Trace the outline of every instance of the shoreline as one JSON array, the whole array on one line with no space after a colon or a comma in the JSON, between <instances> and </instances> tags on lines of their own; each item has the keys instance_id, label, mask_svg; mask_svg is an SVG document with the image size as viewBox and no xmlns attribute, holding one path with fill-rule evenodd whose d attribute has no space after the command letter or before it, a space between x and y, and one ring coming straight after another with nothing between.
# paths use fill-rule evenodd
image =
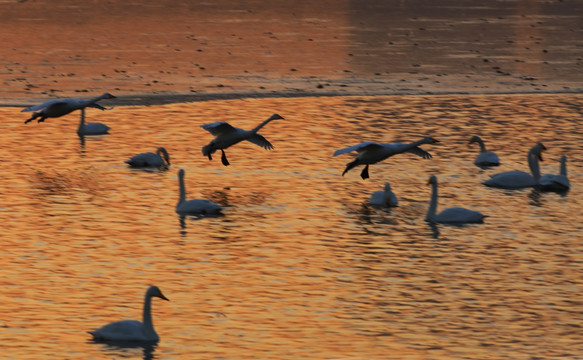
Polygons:
<instances>
[{"instance_id":1,"label":"shoreline","mask_svg":"<svg viewBox=\"0 0 583 360\"><path fill-rule=\"evenodd\" d=\"M440 91L428 91L368 92L357 91L335 92L302 91L288 92L283 91L266 93L254 92L230 92L195 94L176 93L172 94L130 94L116 95L116 98L107 100L106 106L151 106L197 102L232 100L255 99L290 98L335 97L366 97L389 96L459 96L463 95L472 96L530 95L581 95L583 91L577 90L521 91L516 90L500 91L472 91L462 90ZM7 102L0 102L0 108L15 107L29 107L47 101L61 98L59 97L48 97L43 99L39 98L21 99L7 99ZM93 94L88 96L76 96L73 98L90 98L99 94Z\"/></svg>"}]
</instances>

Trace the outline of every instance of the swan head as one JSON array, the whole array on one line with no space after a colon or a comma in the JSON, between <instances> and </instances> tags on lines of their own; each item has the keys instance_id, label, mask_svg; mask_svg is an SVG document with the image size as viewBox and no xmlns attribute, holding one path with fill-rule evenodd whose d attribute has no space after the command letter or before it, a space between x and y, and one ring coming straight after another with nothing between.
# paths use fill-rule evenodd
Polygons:
<instances>
[{"instance_id":1,"label":"swan head","mask_svg":"<svg viewBox=\"0 0 583 360\"><path fill-rule=\"evenodd\" d=\"M478 143L482 142L482 139L478 136L474 136L469 140L468 144Z\"/></svg>"},{"instance_id":2,"label":"swan head","mask_svg":"<svg viewBox=\"0 0 583 360\"><path fill-rule=\"evenodd\" d=\"M437 184L437 179L435 175L431 175L429 178L427 185L432 184Z\"/></svg>"},{"instance_id":3,"label":"swan head","mask_svg":"<svg viewBox=\"0 0 583 360\"><path fill-rule=\"evenodd\" d=\"M183 178L185 173L186 172L182 169L181 168L178 172L178 176L181 178Z\"/></svg>"},{"instance_id":4,"label":"swan head","mask_svg":"<svg viewBox=\"0 0 583 360\"><path fill-rule=\"evenodd\" d=\"M538 157L539 161L543 161L542 155L542 151L547 149L542 142L538 142L531 150L533 151L533 155L534 154Z\"/></svg>"},{"instance_id":5,"label":"swan head","mask_svg":"<svg viewBox=\"0 0 583 360\"><path fill-rule=\"evenodd\" d=\"M112 99L117 97L109 93L104 93L102 96L103 99Z\"/></svg>"},{"instance_id":6,"label":"swan head","mask_svg":"<svg viewBox=\"0 0 583 360\"><path fill-rule=\"evenodd\" d=\"M153 297L157 297L163 299L167 301L170 301L162 292L157 286L152 286L148 289L147 294L147 296Z\"/></svg>"},{"instance_id":7,"label":"swan head","mask_svg":"<svg viewBox=\"0 0 583 360\"><path fill-rule=\"evenodd\" d=\"M386 182L385 185L384 189L385 193L390 193L391 191L391 186L389 182Z\"/></svg>"},{"instance_id":8,"label":"swan head","mask_svg":"<svg viewBox=\"0 0 583 360\"><path fill-rule=\"evenodd\" d=\"M422 139L422 143L428 144L435 143L439 143L439 140L436 139L432 137L426 137Z\"/></svg>"},{"instance_id":9,"label":"swan head","mask_svg":"<svg viewBox=\"0 0 583 360\"><path fill-rule=\"evenodd\" d=\"M283 117L278 114L274 113L276 114L274 114L267 120L271 120L284 119Z\"/></svg>"}]
</instances>

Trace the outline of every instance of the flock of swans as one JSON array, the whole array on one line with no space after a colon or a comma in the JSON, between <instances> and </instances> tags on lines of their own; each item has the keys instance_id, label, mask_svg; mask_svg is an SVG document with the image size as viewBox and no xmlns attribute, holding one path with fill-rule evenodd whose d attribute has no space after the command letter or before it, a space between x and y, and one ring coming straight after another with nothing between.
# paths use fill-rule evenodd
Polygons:
<instances>
[{"instance_id":1,"label":"flock of swans","mask_svg":"<svg viewBox=\"0 0 583 360\"><path fill-rule=\"evenodd\" d=\"M542 143L538 143L528 151L527 157L530 173L517 170L495 174L482 183L487 186L509 189L533 187L546 191L566 191L570 188L566 166L566 155L561 157L559 174L555 175L548 174L541 176L538 162L542 160L542 151L547 149ZM354 160L346 164L342 176L357 166L364 165L360 175L363 180L369 178L369 166L381 162L394 155L409 153L428 159L433 156L419 146L426 144L434 144L440 142L432 137L425 137L410 143L387 143L365 142L334 151L333 156L356 152ZM168 301L157 286L151 286L145 294L142 322L129 320L114 322L90 332L97 341L121 341L156 342L160 340L153 327L151 312L151 297L157 297ZM217 150L221 150L221 163L226 166L230 165L224 150L244 140L268 150L275 148L270 142L257 132L271 121L285 118L277 114L274 114L251 130L237 128L223 121L200 126L214 136L213 140L202 148L202 155L212 161L212 156ZM37 106L29 107L21 111L35 111L25 124L37 118L39 123L48 118L62 116L77 110L81 110L81 120L78 130L78 136L107 134L109 127L99 123L85 123L85 109L89 107L106 110L98 101L116 97L108 93L89 100L71 99L52 100ZM479 212L460 207L448 208L437 214L438 192L438 177L431 175L428 182L432 187L430 202L425 220L431 224L441 223L450 224L481 223L486 216ZM179 198L175 211L181 215L203 216L221 214L223 207L209 200L203 199L187 200L184 180L185 172L182 168L178 170ZM150 167L167 169L170 165L170 157L165 148L161 147L156 151L138 154L125 161L131 167L146 168ZM477 143L480 147L480 151L473 164L484 169L499 165L500 161L495 153L487 151L484 143L480 137L475 136L470 139L469 144ZM369 200L371 205L383 207L391 207L398 206L398 199L391 189L391 185L387 182L383 190L374 192Z\"/></svg>"}]
</instances>

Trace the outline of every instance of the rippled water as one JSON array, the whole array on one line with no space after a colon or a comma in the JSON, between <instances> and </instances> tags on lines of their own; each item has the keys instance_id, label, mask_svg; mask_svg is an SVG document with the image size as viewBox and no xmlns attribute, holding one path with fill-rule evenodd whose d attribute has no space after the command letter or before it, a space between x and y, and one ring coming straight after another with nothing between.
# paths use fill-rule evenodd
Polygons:
<instances>
[{"instance_id":1,"label":"rippled water","mask_svg":"<svg viewBox=\"0 0 583 360\"><path fill-rule=\"evenodd\" d=\"M582 150L582 95L461 95L234 100L145 107L119 107L107 112L88 110L88 120L107 123L112 134L88 139L82 145L76 134L78 115L23 125L26 115L15 108L0 108L0 138L4 154L0 159L0 212L2 247L0 329L3 356L21 359L112 358L209 359L267 358L276 359L365 359L556 358L580 355L583 350L582 258L580 181ZM487 188L480 184L491 173L515 169L528 171L525 152L539 140L547 146L541 172L557 174L559 157L566 153L572 189L568 194L539 193L531 189L512 191ZM171 302L153 300L153 317L161 342L154 348L119 348L91 342L86 332L118 319L140 318L143 294L149 284L159 285ZM360 167L340 176L350 156L331 157L334 150L366 140L386 142L415 140L428 134L441 140L440 144L422 146L435 157L428 161L407 153L370 167L371 179L360 180ZM276 146L270 153L248 142L227 150L231 167L202 157L200 150L212 137L198 125L223 119L248 130L276 111L287 119L271 122L260 132ZM488 214L485 224L460 227L440 226L436 235L424 220L430 192L427 180L434 173L440 181L440 207L463 206ZM185 169L188 198L205 197L225 205L224 217L180 220L173 210L178 196L177 169ZM122 161L137 153L156 149L165 146L173 161L169 172L151 172L129 169ZM503 163L497 170L483 170L472 165L478 148L466 145L472 135L481 135L489 149L498 153ZM389 180L401 204L391 211L369 207L365 201Z\"/></svg>"}]
</instances>

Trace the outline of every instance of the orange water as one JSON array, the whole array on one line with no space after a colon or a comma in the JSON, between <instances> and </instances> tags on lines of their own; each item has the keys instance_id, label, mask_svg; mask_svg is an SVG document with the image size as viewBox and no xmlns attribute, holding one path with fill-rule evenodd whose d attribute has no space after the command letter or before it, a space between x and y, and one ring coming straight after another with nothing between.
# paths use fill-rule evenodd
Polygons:
<instances>
[{"instance_id":1,"label":"orange water","mask_svg":"<svg viewBox=\"0 0 583 360\"><path fill-rule=\"evenodd\" d=\"M107 112L88 110L87 120L107 123L112 134L88 139L82 146L76 134L78 114L24 125L27 115L16 108L0 108L0 142L4 150L0 162L1 279L0 338L2 357L18 359L90 359L115 358L202 359L523 359L577 356L583 352L582 254L580 177L582 152L581 95L460 95L236 100L143 107L119 107ZM572 189L568 194L539 193L531 189L512 191L487 188L480 184L491 173L515 169L528 171L525 152L539 140L547 146L541 172L557 174L559 157L566 153ZM153 317L161 342L154 348L119 348L91 342L87 331L120 319L140 319L143 294L149 284L159 285L171 302L153 300ZM350 156L331 157L334 150L363 141L412 141L430 134L442 143L422 146L435 156L428 161L407 153L370 167L370 180L360 180L360 167L340 176ZM260 132L276 147L270 153L248 142L227 149L231 167L202 157L200 148L213 138L198 125L223 119L248 130L276 111L285 118L266 125ZM463 206L488 214L485 224L461 227L439 226L437 237L424 220L430 193L427 179L434 173L440 180L440 207ZM173 210L178 196L177 169L185 169L188 198L205 197L225 205L224 217L180 220ZM149 172L130 169L122 162L135 153L154 150L162 145L170 152L172 164L168 172ZM481 170L472 164L478 149L466 144L476 134L483 137L489 149L498 153L504 165L495 170ZM372 192L389 180L401 204L391 211L372 208L365 203Z\"/></svg>"}]
</instances>

